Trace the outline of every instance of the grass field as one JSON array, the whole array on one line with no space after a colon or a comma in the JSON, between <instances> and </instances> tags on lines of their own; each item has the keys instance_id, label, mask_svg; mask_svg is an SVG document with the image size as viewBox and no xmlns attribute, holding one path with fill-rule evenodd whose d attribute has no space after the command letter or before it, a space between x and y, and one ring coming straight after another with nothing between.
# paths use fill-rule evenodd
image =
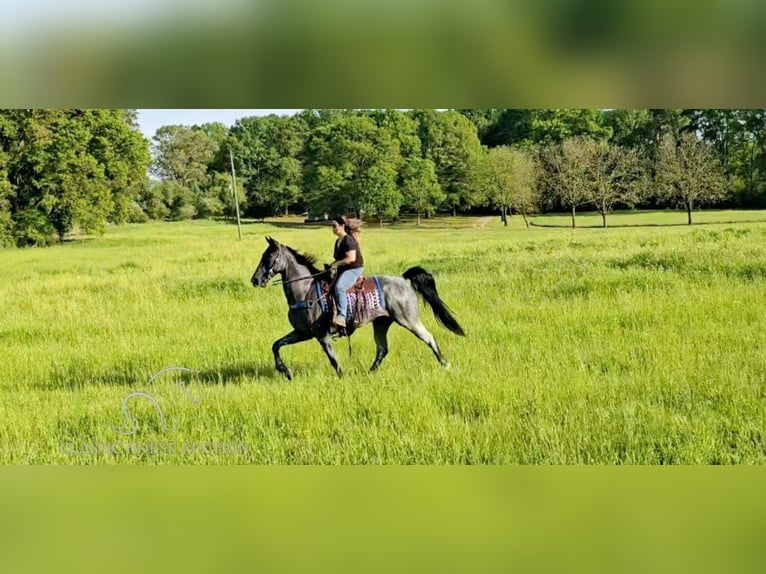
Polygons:
<instances>
[{"instance_id":1,"label":"grass field","mask_svg":"<svg viewBox=\"0 0 766 574\"><path fill-rule=\"evenodd\" d=\"M316 341L288 347L281 354L296 376L289 384L274 371L270 344L289 331L284 298L279 288L253 289L248 282L265 246L264 234L327 260L334 240L329 228L300 225L297 219L244 225L242 242L236 240L236 227L218 222L156 223L113 228L103 237L70 242L50 249L0 250L0 463L763 463L766 459L766 288L766 212L710 212L695 215L704 225L684 227L685 213L618 213L610 218L611 229L567 229L568 216L539 217L528 231L517 216L504 229L497 218L431 218L419 230L410 221L382 229L369 225L363 243L368 273L397 275L416 263L432 271L441 294L469 335L464 340L437 326L429 309L422 314L453 368L442 370L426 346L396 326L389 333L391 352L376 375L367 372L375 353L371 327L356 333L352 358L343 340L336 343L346 376L338 380ZM171 365L199 370L199 376L182 375L195 400L178 391L179 373L160 375L149 390L162 409L165 422L146 398L129 399L139 430L128 436L117 431L127 423L121 407L129 394L145 390L152 375Z\"/></svg>"}]
</instances>

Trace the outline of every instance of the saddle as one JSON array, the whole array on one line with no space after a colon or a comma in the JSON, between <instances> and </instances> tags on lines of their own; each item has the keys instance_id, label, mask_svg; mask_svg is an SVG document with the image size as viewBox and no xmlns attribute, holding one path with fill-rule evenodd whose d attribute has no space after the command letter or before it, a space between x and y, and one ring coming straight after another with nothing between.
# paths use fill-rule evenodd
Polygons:
<instances>
[{"instance_id":1,"label":"saddle","mask_svg":"<svg viewBox=\"0 0 766 574\"><path fill-rule=\"evenodd\" d=\"M353 286L346 291L346 295L348 302L346 322L346 331L349 335L355 329L379 317L388 315L385 305L383 292L377 277L360 277ZM322 289L330 304L330 317L334 319L337 309L334 294L334 284L323 284Z\"/></svg>"}]
</instances>

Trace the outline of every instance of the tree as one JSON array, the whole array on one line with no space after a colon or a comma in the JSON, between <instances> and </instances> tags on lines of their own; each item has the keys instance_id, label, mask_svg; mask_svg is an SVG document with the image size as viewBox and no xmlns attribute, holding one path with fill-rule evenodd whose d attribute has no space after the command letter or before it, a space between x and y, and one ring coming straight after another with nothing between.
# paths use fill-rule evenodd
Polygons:
<instances>
[{"instance_id":1,"label":"tree","mask_svg":"<svg viewBox=\"0 0 766 574\"><path fill-rule=\"evenodd\" d=\"M398 170L401 160L398 142L386 127L378 127L370 115L338 115L333 121L319 126L313 130L307 144L305 180L308 191L308 201L313 213L371 213L380 218L397 215L403 197L396 186Z\"/></svg>"},{"instance_id":2,"label":"tree","mask_svg":"<svg viewBox=\"0 0 766 574\"><path fill-rule=\"evenodd\" d=\"M766 111L754 109L752 110L741 110L740 118L743 132L742 144L738 154L742 183L741 204L750 205L758 202L760 189L763 185L763 176L766 166Z\"/></svg>"},{"instance_id":3,"label":"tree","mask_svg":"<svg viewBox=\"0 0 766 574\"><path fill-rule=\"evenodd\" d=\"M423 157L433 161L439 183L446 196L446 203L455 215L458 209L470 207L479 201L481 163L483 155L483 151L477 135L476 127L462 114L454 111L440 112L433 110L417 110L411 114L419 125L419 136L421 141Z\"/></svg>"},{"instance_id":4,"label":"tree","mask_svg":"<svg viewBox=\"0 0 766 574\"><path fill-rule=\"evenodd\" d=\"M112 210L106 219L113 223L122 223L128 218L128 214L136 209L139 192L147 180L147 171L151 162L149 143L137 127L135 110L107 109L87 110L83 117L87 121L91 135L87 150L104 168L104 173L111 197Z\"/></svg>"},{"instance_id":5,"label":"tree","mask_svg":"<svg viewBox=\"0 0 766 574\"><path fill-rule=\"evenodd\" d=\"M160 179L164 181L173 181L188 189L201 188L207 183L208 173L208 166L212 161L218 148L215 142L203 129L184 126L173 125L160 127L153 138L153 153L154 157L153 172Z\"/></svg>"},{"instance_id":6,"label":"tree","mask_svg":"<svg viewBox=\"0 0 766 574\"><path fill-rule=\"evenodd\" d=\"M519 145L532 143L532 122L534 114L533 110L523 109L504 109L499 111L496 117L496 121L488 130L486 134L482 139L482 144L492 147L503 145Z\"/></svg>"},{"instance_id":7,"label":"tree","mask_svg":"<svg viewBox=\"0 0 766 574\"><path fill-rule=\"evenodd\" d=\"M687 110L690 120L690 128L700 134L704 140L710 143L716 150L720 159L727 181L730 185L732 173L732 158L736 153L736 149L743 132L739 116L739 110L727 109L704 109L700 110Z\"/></svg>"},{"instance_id":8,"label":"tree","mask_svg":"<svg viewBox=\"0 0 766 574\"><path fill-rule=\"evenodd\" d=\"M421 214L430 214L444 201L445 195L439 185L434 163L430 159L412 158L406 165L403 171L403 187L406 205L417 212L417 225L421 226Z\"/></svg>"},{"instance_id":9,"label":"tree","mask_svg":"<svg viewBox=\"0 0 766 574\"><path fill-rule=\"evenodd\" d=\"M572 228L576 228L576 209L589 201L588 195L586 171L587 159L581 138L571 138L564 141L559 145L551 145L544 149L542 153L543 170L542 175L542 182L553 193L553 197L563 208L571 210Z\"/></svg>"},{"instance_id":10,"label":"tree","mask_svg":"<svg viewBox=\"0 0 766 574\"><path fill-rule=\"evenodd\" d=\"M611 129L605 124L604 117L601 111L597 109L544 109L542 110L534 110L529 121L531 139L538 144L543 146L562 142L568 138L580 136L596 139L608 139L611 135Z\"/></svg>"},{"instance_id":11,"label":"tree","mask_svg":"<svg viewBox=\"0 0 766 574\"><path fill-rule=\"evenodd\" d=\"M153 172L162 182L162 195L170 212L170 217L175 220L220 215L223 210L223 205L216 197L217 193L211 189L212 170L217 161L221 161L220 152L222 136L220 128L213 123L203 126L164 126L158 129L153 139Z\"/></svg>"},{"instance_id":12,"label":"tree","mask_svg":"<svg viewBox=\"0 0 766 574\"><path fill-rule=\"evenodd\" d=\"M102 233L107 218L113 210L114 205L108 184L104 166L94 155L90 154L84 142L88 142L92 134L86 121L78 121L65 114L52 121L52 136L48 149L48 154L45 169L39 180L46 196L52 200L49 205L48 218L56 231L61 242L77 221L83 231Z\"/></svg>"},{"instance_id":13,"label":"tree","mask_svg":"<svg viewBox=\"0 0 766 574\"><path fill-rule=\"evenodd\" d=\"M538 169L535 161L528 152L506 146L501 146L488 150L487 198L490 203L501 209L501 215L504 225L508 224L507 217L511 209L521 213L526 226L530 226L526 215L537 208L538 202L537 182L538 176Z\"/></svg>"},{"instance_id":14,"label":"tree","mask_svg":"<svg viewBox=\"0 0 766 574\"><path fill-rule=\"evenodd\" d=\"M476 127L478 137L482 145L492 146L489 142L494 140L494 135L497 130L497 124L500 116L503 110L493 109L457 109L456 111L460 113L470 120L472 124Z\"/></svg>"},{"instance_id":15,"label":"tree","mask_svg":"<svg viewBox=\"0 0 766 574\"><path fill-rule=\"evenodd\" d=\"M693 134L686 134L678 142L672 137L665 137L659 150L656 182L660 195L684 207L687 213L687 224L692 225L692 210L699 205L712 203L724 197L726 185L725 175L720 161L709 144L701 141Z\"/></svg>"},{"instance_id":16,"label":"tree","mask_svg":"<svg viewBox=\"0 0 766 574\"><path fill-rule=\"evenodd\" d=\"M290 206L302 200L303 158L303 151L308 134L308 130L305 120L297 116L290 117L274 115L260 117L250 117L239 120L232 130L233 145L238 166L237 171L247 191L248 204L261 210L273 210L268 215L288 212Z\"/></svg>"},{"instance_id":17,"label":"tree","mask_svg":"<svg viewBox=\"0 0 766 574\"><path fill-rule=\"evenodd\" d=\"M676 141L680 140L683 135L688 132L695 130L691 124L693 110L675 109L649 109L649 113L651 117L650 123L653 143L657 149L664 138L669 135Z\"/></svg>"},{"instance_id":18,"label":"tree","mask_svg":"<svg viewBox=\"0 0 766 574\"><path fill-rule=\"evenodd\" d=\"M9 155L3 150L2 139L0 137L0 247L10 246L13 242L13 221L10 209L10 203L9 199L11 188L10 182L8 178L8 171ZM0 115L0 133L2 133L4 119Z\"/></svg>"},{"instance_id":19,"label":"tree","mask_svg":"<svg viewBox=\"0 0 766 574\"><path fill-rule=\"evenodd\" d=\"M133 205L141 184L145 180L148 161L148 144L135 127L134 114L129 110L91 110L70 109L66 110L0 110L0 155L5 156L1 166L0 201L6 214L2 219L5 236L10 225L16 245L44 245L59 240L76 228L84 232L102 233L107 222L120 223Z\"/></svg>"},{"instance_id":20,"label":"tree","mask_svg":"<svg viewBox=\"0 0 766 574\"><path fill-rule=\"evenodd\" d=\"M594 204L602 219L602 227L607 228L607 217L617 203L631 207L640 201L645 187L645 180L641 162L637 153L633 150L624 149L604 141L598 142L588 139L580 140L585 156L585 168L584 181L587 199Z\"/></svg>"},{"instance_id":21,"label":"tree","mask_svg":"<svg viewBox=\"0 0 766 574\"><path fill-rule=\"evenodd\" d=\"M653 132L653 117L648 109L615 109L604 111L604 125L608 127L611 132L610 142L621 147L634 149L642 151L656 144Z\"/></svg>"}]
</instances>

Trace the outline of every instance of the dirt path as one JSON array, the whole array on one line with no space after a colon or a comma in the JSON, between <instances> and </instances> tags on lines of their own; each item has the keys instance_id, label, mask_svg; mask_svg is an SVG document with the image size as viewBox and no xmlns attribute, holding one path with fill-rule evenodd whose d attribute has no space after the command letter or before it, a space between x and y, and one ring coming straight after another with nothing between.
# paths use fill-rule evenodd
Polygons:
<instances>
[{"instance_id":1,"label":"dirt path","mask_svg":"<svg viewBox=\"0 0 766 574\"><path fill-rule=\"evenodd\" d=\"M482 217L477 220L472 226L473 228L478 229L485 229L487 228L487 224L491 221L492 217Z\"/></svg>"}]
</instances>

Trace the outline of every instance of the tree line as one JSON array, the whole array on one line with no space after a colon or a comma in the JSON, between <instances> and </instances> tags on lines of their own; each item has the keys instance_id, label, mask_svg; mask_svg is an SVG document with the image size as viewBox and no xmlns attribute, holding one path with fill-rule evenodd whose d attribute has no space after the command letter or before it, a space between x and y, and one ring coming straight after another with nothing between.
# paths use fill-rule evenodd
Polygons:
<instances>
[{"instance_id":1,"label":"tree line","mask_svg":"<svg viewBox=\"0 0 766 574\"><path fill-rule=\"evenodd\" d=\"M293 211L320 218L346 212L382 221L412 212L419 220L434 213L497 210L505 221L512 211L526 219L529 212L570 211L575 226L577 209L597 209L606 227L608 214L617 207L686 208L690 223L694 209L704 204L731 207L766 207L766 113L762 110L637 109L633 110L520 110L516 109L386 110L308 109L292 115L242 118L230 130L219 124L189 127L169 126L159 129L153 140L154 170L159 181L141 203L148 217L182 218L232 214L234 208L229 175L229 151L233 153L242 212L248 217L261 218Z\"/></svg>"},{"instance_id":2,"label":"tree line","mask_svg":"<svg viewBox=\"0 0 766 574\"><path fill-rule=\"evenodd\" d=\"M134 110L0 110L0 243L21 245L44 244L60 240L73 230L98 233L109 223L230 216L234 211L230 160L236 170L239 207L246 217L262 218L292 211L317 218L350 213L384 222L407 212L422 218L438 212L453 213L493 209L506 221L512 211L526 220L529 213L566 210L575 226L577 209L597 209L606 227L609 213L617 207L683 207L691 224L693 210L703 204L730 207L766 207L766 113L762 110L637 109L633 110L552 109L390 110L307 109L290 116L246 117L231 127L216 123L194 126L163 126L149 142L138 132Z\"/></svg>"},{"instance_id":3,"label":"tree line","mask_svg":"<svg viewBox=\"0 0 766 574\"><path fill-rule=\"evenodd\" d=\"M61 240L75 228L88 233L102 233L107 223L119 223L141 219L143 211L136 201L140 189L147 184L147 170L151 162L148 143L138 129L135 112L131 110L0 110L0 245L45 245Z\"/></svg>"}]
</instances>

